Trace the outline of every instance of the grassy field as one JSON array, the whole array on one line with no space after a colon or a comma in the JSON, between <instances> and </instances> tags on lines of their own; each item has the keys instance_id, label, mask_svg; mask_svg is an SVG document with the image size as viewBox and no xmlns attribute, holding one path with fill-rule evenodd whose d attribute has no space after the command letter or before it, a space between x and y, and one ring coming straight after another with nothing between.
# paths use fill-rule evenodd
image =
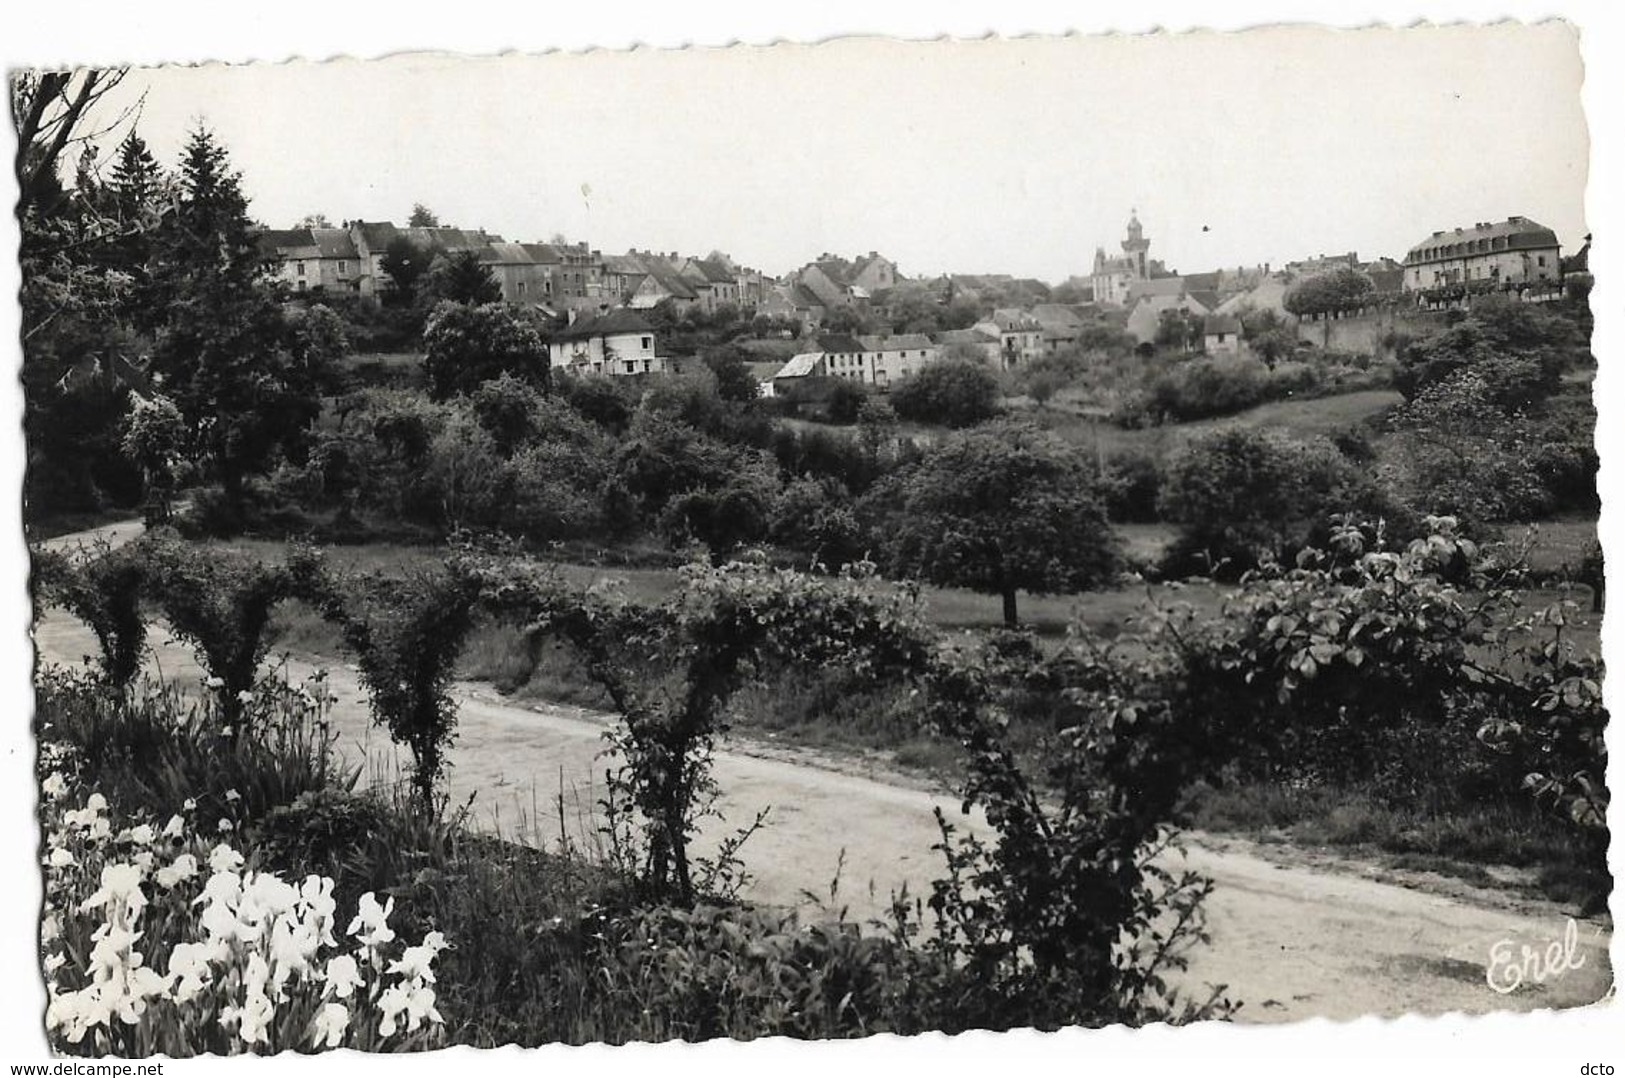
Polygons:
<instances>
[{"instance_id":1,"label":"grassy field","mask_svg":"<svg viewBox=\"0 0 1625 1078\"><path fill-rule=\"evenodd\" d=\"M1249 781L1194 792L1184 817L1191 826L1273 842L1337 849L1402 868L1442 872L1482 885L1507 886L1566 902L1587 902L1601 885L1565 832L1522 797L1468 810L1439 811L1430 806L1394 806L1359 788L1297 790ZM732 725L748 736L833 755L878 757L888 767L952 786L962 765L958 747L918 728L904 690L895 687L855 696L824 670L789 670L750 684L731 704ZM517 625L488 622L476 627L465 647L458 674L522 698L607 711L611 705L567 647L546 646L534 662ZM1125 631L1151 600L1191 604L1199 614L1217 614L1229 588L1195 582L1178 587L1142 585L1077 596L1021 597L1022 621L1050 640L1076 622L1108 638ZM1000 600L960 589L923 588L921 594L927 619L947 633L975 633L1000 624ZM278 608L273 621L274 648L329 659L345 658L336 633L311 610L292 602ZM676 570L560 565L566 580L583 585L614 580L634 600L654 603L672 594L679 582ZM332 548L328 557L340 567L395 572L429 566L440 556L433 547L377 546ZM1565 632L1581 649L1599 649L1601 616L1590 612L1586 592L1548 589L1528 593L1527 611L1571 596L1581 608ZM1536 559L1555 565L1580 548L1591 526L1584 521L1545 524L1536 535ZM1011 747L1020 754L1040 753L1048 724L1021 721L1010 726ZM281 557L282 544L248 540L221 545L269 559ZM1128 545L1148 548L1166 539L1167 529L1148 526L1129 530Z\"/></svg>"},{"instance_id":2,"label":"grassy field","mask_svg":"<svg viewBox=\"0 0 1625 1078\"><path fill-rule=\"evenodd\" d=\"M1049 410L1043 414L1046 422L1058 435L1093 452L1105 454L1129 450L1160 456L1190 436L1224 427L1239 426L1275 429L1303 438L1325 436L1384 413L1402 401L1402 396L1394 390L1364 390L1356 392L1308 399L1271 402L1234 415L1160 427L1126 430L1094 418L1069 411Z\"/></svg>"}]
</instances>

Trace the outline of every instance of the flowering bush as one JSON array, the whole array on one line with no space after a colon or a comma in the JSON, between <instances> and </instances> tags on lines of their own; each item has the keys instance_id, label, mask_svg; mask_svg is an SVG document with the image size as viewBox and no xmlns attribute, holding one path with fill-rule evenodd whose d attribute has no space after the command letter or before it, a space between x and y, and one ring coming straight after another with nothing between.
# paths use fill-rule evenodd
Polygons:
<instances>
[{"instance_id":1,"label":"flowering bush","mask_svg":"<svg viewBox=\"0 0 1625 1078\"><path fill-rule=\"evenodd\" d=\"M437 1043L443 1021L436 1007L434 959L449 945L440 931L428 931L419 944L404 947L388 923L395 902L364 893L340 943L333 879L310 874L296 883L246 866L245 857L225 841L211 845L192 801L159 828L147 822L121 827L98 792L70 808L72 754L51 747L41 757L52 770L43 782L45 905L41 931L42 964L49 996L45 1025L56 1049L76 1054L133 1056L318 1050L342 1046L373 1051L417 1049Z\"/></svg>"}]
</instances>

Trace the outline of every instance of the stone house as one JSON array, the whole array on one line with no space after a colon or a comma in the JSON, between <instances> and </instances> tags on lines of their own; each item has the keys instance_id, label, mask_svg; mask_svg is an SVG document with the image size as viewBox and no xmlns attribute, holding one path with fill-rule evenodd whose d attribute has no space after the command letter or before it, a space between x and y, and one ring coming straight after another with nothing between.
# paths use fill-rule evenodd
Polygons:
<instances>
[{"instance_id":1,"label":"stone house","mask_svg":"<svg viewBox=\"0 0 1625 1078\"><path fill-rule=\"evenodd\" d=\"M566 369L575 373L591 373L617 377L666 372L670 365L668 359L657 356L654 329L640 312L623 308L576 316L566 327L551 334L548 345L550 366L556 369Z\"/></svg>"},{"instance_id":2,"label":"stone house","mask_svg":"<svg viewBox=\"0 0 1625 1078\"><path fill-rule=\"evenodd\" d=\"M1436 232L1410 249L1404 261L1404 290L1419 291L1439 286L1483 280L1514 284L1561 280L1560 248L1554 231L1527 218L1514 215L1499 223L1479 222L1471 228Z\"/></svg>"}]
</instances>

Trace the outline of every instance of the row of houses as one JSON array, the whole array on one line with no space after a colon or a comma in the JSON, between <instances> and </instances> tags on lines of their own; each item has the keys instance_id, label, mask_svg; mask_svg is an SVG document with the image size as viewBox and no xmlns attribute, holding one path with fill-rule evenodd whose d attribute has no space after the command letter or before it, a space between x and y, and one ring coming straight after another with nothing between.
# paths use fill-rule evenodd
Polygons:
<instances>
[{"instance_id":1,"label":"row of houses","mask_svg":"<svg viewBox=\"0 0 1625 1078\"><path fill-rule=\"evenodd\" d=\"M294 292L347 292L374 297L383 296L390 284L383 262L391 243L404 238L427 260L452 252L473 251L499 284L504 302L541 307L552 313L592 311L605 305L647 309L669 298L681 311L696 307L709 313L726 304L757 307L776 282L758 271L734 266L725 256L697 257L637 250L608 256L582 242L511 242L490 232L446 227L399 227L390 222L357 221L333 227L266 230L259 235L261 250L275 267L274 274Z\"/></svg>"}]
</instances>

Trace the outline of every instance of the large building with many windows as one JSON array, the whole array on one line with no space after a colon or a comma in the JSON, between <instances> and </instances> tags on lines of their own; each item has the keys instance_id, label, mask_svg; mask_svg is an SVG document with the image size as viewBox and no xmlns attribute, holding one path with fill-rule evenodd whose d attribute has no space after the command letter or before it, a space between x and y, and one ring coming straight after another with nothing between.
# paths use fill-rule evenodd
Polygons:
<instances>
[{"instance_id":1,"label":"large building with many windows","mask_svg":"<svg viewBox=\"0 0 1625 1078\"><path fill-rule=\"evenodd\" d=\"M1475 281L1498 281L1508 285L1561 280L1560 248L1554 231L1522 216L1512 216L1501 222L1480 222L1471 227L1436 232L1410 249L1404 261L1403 280L1406 291L1418 291Z\"/></svg>"}]
</instances>

